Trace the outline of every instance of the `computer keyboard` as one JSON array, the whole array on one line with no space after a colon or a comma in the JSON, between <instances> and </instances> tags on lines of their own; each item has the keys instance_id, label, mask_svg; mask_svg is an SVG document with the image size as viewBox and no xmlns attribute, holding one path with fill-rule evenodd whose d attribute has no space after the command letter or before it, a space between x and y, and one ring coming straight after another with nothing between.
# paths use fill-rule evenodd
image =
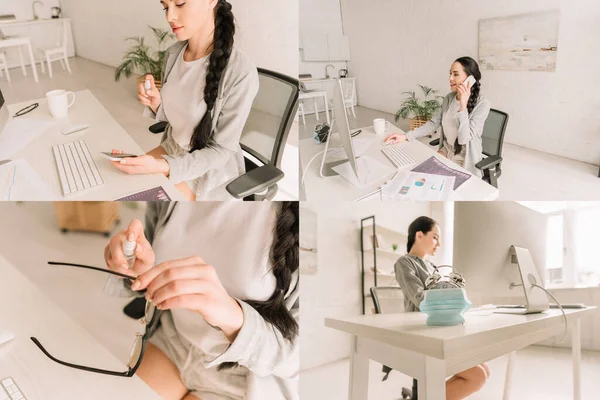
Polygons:
<instances>
[{"instance_id":1,"label":"computer keyboard","mask_svg":"<svg viewBox=\"0 0 600 400\"><path fill-rule=\"evenodd\" d=\"M73 194L100 185L104 183L87 146L85 140L80 140L63 144L53 146L53 151L58 171L63 193L65 195Z\"/></svg>"},{"instance_id":2,"label":"computer keyboard","mask_svg":"<svg viewBox=\"0 0 600 400\"><path fill-rule=\"evenodd\" d=\"M4 379L0 383L0 400L26 400L26 397L22 393L20 389L16 384L13 379L9 377Z\"/></svg>"},{"instance_id":3,"label":"computer keyboard","mask_svg":"<svg viewBox=\"0 0 600 400\"><path fill-rule=\"evenodd\" d=\"M381 151L384 155L398 168L409 166L415 164L415 162L405 151L401 149L399 145L393 145L384 147Z\"/></svg>"}]
</instances>

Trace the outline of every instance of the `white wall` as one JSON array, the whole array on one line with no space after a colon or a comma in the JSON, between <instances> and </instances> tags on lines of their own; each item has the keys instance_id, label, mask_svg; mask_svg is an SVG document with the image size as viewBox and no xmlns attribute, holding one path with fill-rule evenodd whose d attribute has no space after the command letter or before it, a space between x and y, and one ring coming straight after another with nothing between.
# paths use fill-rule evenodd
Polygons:
<instances>
[{"instance_id":1,"label":"white wall","mask_svg":"<svg viewBox=\"0 0 600 400\"><path fill-rule=\"evenodd\" d=\"M135 36L145 36L151 45L155 43L148 25L169 29L160 3L146 0L108 0L100 1L62 0L64 15L73 19L73 29L78 56L112 66L120 65L123 54L129 46L124 38ZM298 76L298 0L255 0L251 2L243 0L230 0L237 23L236 45L249 56L257 66L278 71L293 76Z\"/></svg>"},{"instance_id":2,"label":"white wall","mask_svg":"<svg viewBox=\"0 0 600 400\"><path fill-rule=\"evenodd\" d=\"M17 20L29 20L33 19L33 12L32 5L35 0L0 0L0 14L14 14ZM36 4L36 13L41 18L51 18L51 8L60 6L59 0L43 0L43 5L39 4Z\"/></svg>"},{"instance_id":3,"label":"white wall","mask_svg":"<svg viewBox=\"0 0 600 400\"><path fill-rule=\"evenodd\" d=\"M343 34L342 18L339 0L300 0L300 24L299 29L300 35L304 33ZM300 50L300 73L312 74L313 78L325 78L325 68L328 64L332 64L335 68L329 68L329 74L337 78L339 70L348 68L346 62L307 62L303 61L303 52Z\"/></svg>"},{"instance_id":4,"label":"white wall","mask_svg":"<svg viewBox=\"0 0 600 400\"><path fill-rule=\"evenodd\" d=\"M324 318L360 315L362 311L361 294L360 231L360 219L374 214L378 224L401 232L407 230L409 224L417 217L423 215L432 216L432 206L425 202L397 204L389 203L385 204L366 202L360 203L326 204L304 203L303 207L309 207L317 213L318 257L318 270L316 275L301 275L302 290L300 314L301 318L301 370L307 369L348 357L350 349L350 336L324 326Z\"/></svg>"},{"instance_id":5,"label":"white wall","mask_svg":"<svg viewBox=\"0 0 600 400\"><path fill-rule=\"evenodd\" d=\"M342 0L344 30L350 37L352 56L349 67L357 77L359 100L363 106L394 113L403 99L402 92L417 89L416 84L431 86L445 94L449 91L447 79L450 65L458 57L467 55L477 59L478 47L478 19L511 15L534 11L561 8L561 13L557 72L483 71L482 91L495 108L508 112L510 116L506 137L507 142L591 163L597 164L600 152L600 114L596 111L600 105L600 50L600 23L600 4L595 0L503 0L493 1L465 0L429 0L425 1L407 0Z\"/></svg>"},{"instance_id":6,"label":"white wall","mask_svg":"<svg viewBox=\"0 0 600 400\"><path fill-rule=\"evenodd\" d=\"M514 244L529 248L541 278L545 280L544 274L546 237L546 226L547 216L516 203L508 202L460 202L455 205L454 265L459 268L467 283L466 288L470 299L477 305L491 303L524 304L524 297L518 288L509 291L508 285L514 278L510 275L515 271L511 271L504 266L509 245ZM583 303L589 305L600 306L600 288L577 289L559 289L551 290L559 302L570 303ZM593 316L582 319L582 348L592 350L600 350L600 312ZM570 335L564 343L556 343L562 336L562 332L559 336L545 341L539 344L566 347L570 347Z\"/></svg>"}]
</instances>

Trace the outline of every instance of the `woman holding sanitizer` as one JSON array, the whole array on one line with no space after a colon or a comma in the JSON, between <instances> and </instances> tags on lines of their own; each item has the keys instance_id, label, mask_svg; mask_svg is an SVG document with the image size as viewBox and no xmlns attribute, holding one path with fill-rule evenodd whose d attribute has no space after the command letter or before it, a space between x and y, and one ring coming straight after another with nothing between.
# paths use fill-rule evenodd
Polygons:
<instances>
[{"instance_id":1,"label":"woman holding sanitizer","mask_svg":"<svg viewBox=\"0 0 600 400\"><path fill-rule=\"evenodd\" d=\"M235 24L231 4L225 0L162 0L162 4L168 21L178 41L166 51L162 90L158 90L151 75L146 75L146 81L138 86L138 100L146 107L147 114L168 123L160 145L145 155L112 162L115 167L128 174L148 174L161 173L167 176L189 200L222 200L233 199L224 189L229 182L245 173L244 161L240 144L240 137L259 85L257 69L246 56L234 47Z\"/></svg>"},{"instance_id":2,"label":"woman holding sanitizer","mask_svg":"<svg viewBox=\"0 0 600 400\"><path fill-rule=\"evenodd\" d=\"M431 120L421 127L403 134L396 133L388 136L385 140L386 144L395 144L403 141L416 139L430 134L441 127L440 141L438 153L466 169L474 175L481 177L481 172L476 168L476 164L483 159L482 137L483 127L490 110L490 102L480 95L481 79L481 73L477 62L469 57L460 57L451 66L449 80L451 91L443 100L441 107Z\"/></svg>"}]
</instances>

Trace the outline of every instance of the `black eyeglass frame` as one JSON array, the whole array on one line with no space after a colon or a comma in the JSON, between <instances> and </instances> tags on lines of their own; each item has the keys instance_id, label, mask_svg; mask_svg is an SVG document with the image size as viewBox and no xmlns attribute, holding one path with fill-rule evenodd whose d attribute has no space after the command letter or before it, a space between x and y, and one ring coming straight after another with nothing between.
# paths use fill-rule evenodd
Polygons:
<instances>
[{"instance_id":1,"label":"black eyeglass frame","mask_svg":"<svg viewBox=\"0 0 600 400\"><path fill-rule=\"evenodd\" d=\"M34 343L46 356L56 363L72 368L95 373L124 377L131 377L134 375L142 361L146 346L148 340L155 331L158 325L162 311L155 308L151 321L147 321L144 334L140 337L142 341L138 359L133 367L129 367L127 371L122 372L102 369L70 363L56 358L47 351L36 337L29 337ZM75 267L88 269L111 274L125 278L134 281L136 277L127 275L101 268L86 265L69 263L57 262L49 261L48 265L54 265ZM138 292L143 294L146 290ZM138 333L135 340L138 340Z\"/></svg>"},{"instance_id":2,"label":"black eyeglass frame","mask_svg":"<svg viewBox=\"0 0 600 400\"><path fill-rule=\"evenodd\" d=\"M18 117L27 114L32 111L39 107L39 103L34 103L20 110L15 113L14 117Z\"/></svg>"}]
</instances>

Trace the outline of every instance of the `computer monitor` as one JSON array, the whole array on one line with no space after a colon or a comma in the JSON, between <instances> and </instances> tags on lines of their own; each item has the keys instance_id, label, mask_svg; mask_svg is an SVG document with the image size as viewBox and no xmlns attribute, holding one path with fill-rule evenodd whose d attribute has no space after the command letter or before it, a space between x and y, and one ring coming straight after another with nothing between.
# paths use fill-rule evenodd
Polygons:
<instances>
[{"instance_id":1,"label":"computer monitor","mask_svg":"<svg viewBox=\"0 0 600 400\"><path fill-rule=\"evenodd\" d=\"M1 89L0 91L0 135L3 130L9 118L9 113L7 108L5 104L5 100L3 96Z\"/></svg>"},{"instance_id":2,"label":"computer monitor","mask_svg":"<svg viewBox=\"0 0 600 400\"><path fill-rule=\"evenodd\" d=\"M356 159L346 107L343 92L343 84L341 79L337 79L334 86L333 109L335 118L332 123L331 130L333 132L333 125L337 126L338 134L343 148L346 154L347 159L326 163L326 151L323 157L323 161L321 167L321 176L326 177L338 175L332 168L343 163L349 162L356 177L358 178L358 171ZM327 141L326 149L327 151L331 132Z\"/></svg>"},{"instance_id":3,"label":"computer monitor","mask_svg":"<svg viewBox=\"0 0 600 400\"><path fill-rule=\"evenodd\" d=\"M542 289L529 285L529 274L536 278L537 284L543 287L543 273L546 260L546 242L547 216L514 202L455 202L453 265L466 279L466 289L470 299L476 304L517 305L531 305L531 312L539 312L548 308L548 299ZM511 286L514 282L525 286Z\"/></svg>"}]
</instances>

